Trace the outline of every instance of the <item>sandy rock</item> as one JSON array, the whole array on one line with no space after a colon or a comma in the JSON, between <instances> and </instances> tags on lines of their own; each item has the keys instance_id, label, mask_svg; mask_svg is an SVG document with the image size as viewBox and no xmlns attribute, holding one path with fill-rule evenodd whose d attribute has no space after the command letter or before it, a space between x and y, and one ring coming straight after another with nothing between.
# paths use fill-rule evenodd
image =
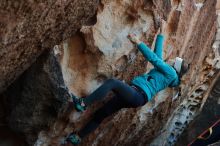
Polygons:
<instances>
[{"instance_id":1,"label":"sandy rock","mask_svg":"<svg viewBox=\"0 0 220 146\"><path fill-rule=\"evenodd\" d=\"M42 66L46 65L48 67L32 69L28 70L27 79L34 78L34 83L25 82L24 87L32 89L28 93L33 90L33 95L27 97L23 91L19 97L25 97L16 101L23 104L17 105L8 116L11 123L15 123L12 128L22 132L27 135L29 130L35 134L26 137L30 144L38 137L35 146L59 145L64 138L70 133L79 131L91 118L95 110L109 99L111 95L105 100L90 107L85 113L81 114L69 108L71 112L68 114L63 111L58 111L63 107L67 108L66 102L68 97L64 97L58 93L61 82L66 84L70 91L79 96L85 96L89 94L93 91L107 79L114 77L123 80L128 83L133 77L146 72L152 67L138 51L136 47L127 39L127 35L132 32L136 33L149 47L154 48L155 40L158 31L160 18L167 20L167 25L165 31L164 58L168 59L179 56L187 60L191 67L187 75L182 79L180 94L177 94L177 90L169 88L159 93L154 100L148 103L144 106L136 109L122 109L116 114L104 120L98 129L85 138L81 145L105 146L110 145L134 145L143 146L147 145L158 146L174 145L182 132L194 118L204 106L210 92L217 77L218 70L217 49L219 49L219 43L216 34L217 30L216 1L193 0L151 0L147 1L131 0L101 0L98 8L96 17L92 17L89 22L82 27L75 25L67 27L54 27L61 23L66 23L62 20L57 22L51 15L48 16L52 29L43 35L41 32L36 31L42 39L42 44L40 48L45 48L54 46L54 53L60 64L62 76L59 69L53 70L46 60L42 62ZM76 12L81 12L80 7L76 1L72 1L67 5L69 15L63 17L69 20L68 24L80 19L85 22L81 16L91 16L94 9L93 1L89 2L85 9L90 8L89 14L72 16ZM53 104L47 105L48 99L53 102L60 101L55 109L54 116L50 117L48 112L43 112L35 118L35 115L28 117L25 115L21 118L17 115L22 111L29 113L37 113L46 108L52 108ZM34 98L38 98L37 107L33 106L35 112L23 106L27 103L33 103ZM40 120L42 116L48 116L48 121L24 124L19 121L32 121L35 119ZM53 84L47 88L40 88L41 90L34 90L34 87L39 87L38 81L51 85L51 79ZM56 12L64 12L60 10L66 3L60 3L58 0L55 4L62 6ZM47 76L41 79L37 78L36 72L43 71L39 76ZM53 82L54 76L59 79L60 82ZM17 89L21 81L20 81L13 87ZM10 87L4 94L12 91ZM3 69L8 70L7 66L3 66ZM25 38L26 35L21 35L20 38ZM77 27L81 29L75 33ZM60 43L64 38L69 38L64 41ZM3 80L8 82L3 75ZM25 127L25 130L21 130L21 127ZM8 40L4 39L6 45ZM37 47L30 46L32 49ZM12 41L17 39L11 38ZM43 124L42 128L39 124Z\"/></svg>"},{"instance_id":2,"label":"sandy rock","mask_svg":"<svg viewBox=\"0 0 220 146\"><path fill-rule=\"evenodd\" d=\"M24 1L2 0L0 3L0 60L1 67L0 72L0 92L6 88L33 63L43 50L53 48L53 46L60 44L62 40L63 40L71 36L84 24L90 23L90 19L95 13L97 7L98 1L96 0L89 1L85 0L76 1L66 0L51 0L43 2L44 1Z\"/></svg>"},{"instance_id":3,"label":"sandy rock","mask_svg":"<svg viewBox=\"0 0 220 146\"><path fill-rule=\"evenodd\" d=\"M167 11L167 28L165 32L166 39L164 49L165 53L164 56L169 59L178 55L184 58L191 64L191 68L187 76L183 79L181 87L182 95L173 101L167 100L176 95L175 90L167 90L159 94L154 101L137 110L127 109L121 111L109 121L105 120L98 129L83 141L82 145L146 145L150 144L159 133L164 125L165 132L169 126L166 127L166 122L174 109L189 95L194 93L191 89L199 86L201 82L206 79L212 82L212 78L206 73L210 71L205 69L210 67L208 64L204 65L206 58L206 54L212 54L213 50L211 46L215 36L216 27L215 22L216 21L215 2L199 1L195 3L193 1L187 0L177 2L171 1L172 8L168 7L158 8L161 5L161 1L144 3L139 8L132 11L134 7L135 2L127 1L103 1L98 10L97 17L97 23L92 26L84 26L81 31L85 40L83 49L86 53L94 56L95 62L88 62L89 66L94 66L85 71L91 76L83 76L84 72L74 69L74 66L67 66L68 72L64 73L64 77L67 81L73 79L69 86L79 96L84 95L84 93L88 94L95 89L94 86L99 86L104 79L114 76L120 79L127 81L131 80L133 76L146 72L151 67L142 64L144 60L127 39L126 36L131 32L135 32L145 42L150 46L153 47L154 42L157 30L157 16L162 12ZM164 133L156 138L152 145L162 145L169 141L169 131L166 136ZM133 54L135 62L128 63L130 59L131 54ZM192 106L198 100L193 100ZM158 12L153 11L156 6ZM83 89L77 87L82 87L80 83L83 83ZM66 59L61 60L61 66L63 66L62 62ZM67 74L72 74L69 79ZM203 102L202 98L197 102ZM130 10L134 13L131 16ZM158 119L161 123L156 123ZM135 72L129 68L135 69ZM180 117L184 120L186 117ZM206 27L202 26L206 23ZM206 89L210 87L208 84ZM69 47L70 51L73 48ZM208 13L210 15L203 15ZM82 58L86 58L81 55ZM74 77L78 79L71 78Z\"/></svg>"},{"instance_id":4,"label":"sandy rock","mask_svg":"<svg viewBox=\"0 0 220 146\"><path fill-rule=\"evenodd\" d=\"M65 88L64 80L63 80L60 66L57 60L53 54L48 52L42 54L38 60L17 80L2 94L0 95L3 105L6 122L10 128L17 132L24 134L29 145L33 145L37 138L39 132L43 129L47 129L55 120L58 116L59 112L63 111L69 97L68 92Z\"/></svg>"}]
</instances>

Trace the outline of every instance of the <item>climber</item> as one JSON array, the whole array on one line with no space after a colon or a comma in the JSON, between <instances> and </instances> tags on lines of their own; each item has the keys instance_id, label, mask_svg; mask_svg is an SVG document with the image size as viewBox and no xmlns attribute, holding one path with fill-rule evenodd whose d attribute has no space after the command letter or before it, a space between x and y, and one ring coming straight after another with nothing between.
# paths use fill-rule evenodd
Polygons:
<instances>
[{"instance_id":1,"label":"climber","mask_svg":"<svg viewBox=\"0 0 220 146\"><path fill-rule=\"evenodd\" d=\"M154 97L156 93L168 87L175 87L179 85L181 77L185 74L188 69L188 64L182 59L178 57L168 63L164 62L162 57L164 36L160 33L157 37L154 52L145 44L139 40L135 34L130 34L128 37L132 43L136 44L138 48L143 55L155 68L149 71L150 72L139 76L135 77L132 81L130 85L116 79L109 79L102 85L86 98L78 98L72 94L73 102L77 111L81 111L82 112L86 110L86 107L90 105L96 101L102 100L109 91L113 91L115 95L102 107L96 111L92 119L88 122L86 126L81 129L78 134L71 133L66 140L74 145L79 144L82 138L83 138L96 129L103 120L104 119L109 116L123 108L134 108L139 107L144 105Z\"/></svg>"}]
</instances>

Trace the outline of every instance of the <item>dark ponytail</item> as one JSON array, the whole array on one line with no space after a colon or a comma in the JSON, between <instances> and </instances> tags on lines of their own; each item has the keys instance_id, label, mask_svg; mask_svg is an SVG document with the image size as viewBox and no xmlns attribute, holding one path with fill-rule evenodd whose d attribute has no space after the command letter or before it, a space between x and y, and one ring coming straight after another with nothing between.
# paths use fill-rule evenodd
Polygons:
<instances>
[{"instance_id":1,"label":"dark ponytail","mask_svg":"<svg viewBox=\"0 0 220 146\"><path fill-rule=\"evenodd\" d=\"M179 75L180 79L186 72L187 74L188 69L189 71L190 64L186 63L184 59L181 66L181 69Z\"/></svg>"}]
</instances>

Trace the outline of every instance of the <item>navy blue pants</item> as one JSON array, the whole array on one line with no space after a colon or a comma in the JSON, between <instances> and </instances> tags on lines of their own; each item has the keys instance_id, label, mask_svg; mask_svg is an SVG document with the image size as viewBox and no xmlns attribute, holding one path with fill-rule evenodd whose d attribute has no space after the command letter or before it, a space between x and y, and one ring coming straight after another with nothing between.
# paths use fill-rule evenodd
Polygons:
<instances>
[{"instance_id":1,"label":"navy blue pants","mask_svg":"<svg viewBox=\"0 0 220 146\"><path fill-rule=\"evenodd\" d=\"M115 79L109 79L101 86L90 95L84 99L84 103L88 106L95 102L103 99L109 91L113 91L116 95L111 99L102 107L96 111L92 119L87 124L79 133L79 136L82 138L86 136L91 132L95 130L104 119L109 116L123 108L135 108L141 106L145 104L147 100L145 96L130 86L123 82Z\"/></svg>"}]
</instances>

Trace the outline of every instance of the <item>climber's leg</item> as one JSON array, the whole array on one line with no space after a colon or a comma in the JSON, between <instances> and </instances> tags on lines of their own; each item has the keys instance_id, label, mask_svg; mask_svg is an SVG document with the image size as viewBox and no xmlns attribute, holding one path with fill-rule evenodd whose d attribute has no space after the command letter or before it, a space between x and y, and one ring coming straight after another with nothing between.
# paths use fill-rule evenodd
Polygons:
<instances>
[{"instance_id":1,"label":"climber's leg","mask_svg":"<svg viewBox=\"0 0 220 146\"><path fill-rule=\"evenodd\" d=\"M96 111L92 120L88 122L86 126L80 131L79 130L79 135L82 139L83 138L96 129L103 120L107 117L118 111L122 108L133 108L144 105L146 102L146 97L142 94L133 88L126 84L118 80L111 79L105 82L105 83L89 96L86 98L85 102L87 105L90 104L95 101L101 99L106 95L108 91L113 90L116 95L111 99L102 107Z\"/></svg>"},{"instance_id":2,"label":"climber's leg","mask_svg":"<svg viewBox=\"0 0 220 146\"><path fill-rule=\"evenodd\" d=\"M113 114L118 111L122 108L133 108L144 105L146 102L145 97L140 93L136 91L136 90L120 81L114 81L118 84L124 84L122 85L118 85L117 88L114 88L113 91L115 91L116 95L101 108L97 111L95 112L94 116L91 121L89 121L85 127L79 132L79 136L82 138L89 134L90 132L94 131L105 118ZM125 87L120 87L123 86Z\"/></svg>"},{"instance_id":3,"label":"climber's leg","mask_svg":"<svg viewBox=\"0 0 220 146\"><path fill-rule=\"evenodd\" d=\"M79 135L82 139L83 138L91 132L95 130L99 125L102 121L103 119L111 115L119 110L124 107L126 107L126 106L125 102L122 101L117 97L116 96L111 99L102 107L95 112L93 117L87 124L79 133Z\"/></svg>"},{"instance_id":4,"label":"climber's leg","mask_svg":"<svg viewBox=\"0 0 220 146\"><path fill-rule=\"evenodd\" d=\"M129 102L128 102L119 96L115 96L102 107L103 108L97 109L99 110L95 112L94 116L91 121L89 121L85 127L79 132L79 136L82 138L83 138L96 129L105 118L112 115L113 114L123 108L133 108L144 105L145 104L145 100L143 96L140 94L135 95L137 96L133 96L132 103L130 99Z\"/></svg>"},{"instance_id":5,"label":"climber's leg","mask_svg":"<svg viewBox=\"0 0 220 146\"><path fill-rule=\"evenodd\" d=\"M76 96L72 95L74 104L77 111L84 111L85 109L85 105L88 106L95 102L103 99L109 91L113 91L115 93L120 96L120 98L134 107L136 106L136 107L144 104L143 101L142 94L130 86L123 82L119 80L115 79L109 79L102 85L86 98L77 98ZM141 96L141 100L137 100L137 98L135 98L139 96ZM147 99L147 97L144 98Z\"/></svg>"},{"instance_id":6,"label":"climber's leg","mask_svg":"<svg viewBox=\"0 0 220 146\"><path fill-rule=\"evenodd\" d=\"M116 96L111 99L102 107L96 111L93 118L88 122L84 128L80 130L78 135L74 133L72 133L67 137L66 141L68 141L75 145L79 144L80 140L96 129L102 121L105 118L111 115L119 110L124 107L126 107L126 106L125 102L122 101L117 97Z\"/></svg>"},{"instance_id":7,"label":"climber's leg","mask_svg":"<svg viewBox=\"0 0 220 146\"><path fill-rule=\"evenodd\" d=\"M83 100L86 105L89 105L95 102L96 101L102 100L106 95L109 91L112 91L121 97L120 98L124 99L122 100L130 104L134 104L132 105L135 106L143 105L143 102L139 100L135 100L137 99L134 97L141 96L142 96L139 92L130 86L123 82L119 80L115 79L109 79L102 85L92 93L92 94L85 98ZM141 99L143 99L142 97Z\"/></svg>"}]
</instances>

